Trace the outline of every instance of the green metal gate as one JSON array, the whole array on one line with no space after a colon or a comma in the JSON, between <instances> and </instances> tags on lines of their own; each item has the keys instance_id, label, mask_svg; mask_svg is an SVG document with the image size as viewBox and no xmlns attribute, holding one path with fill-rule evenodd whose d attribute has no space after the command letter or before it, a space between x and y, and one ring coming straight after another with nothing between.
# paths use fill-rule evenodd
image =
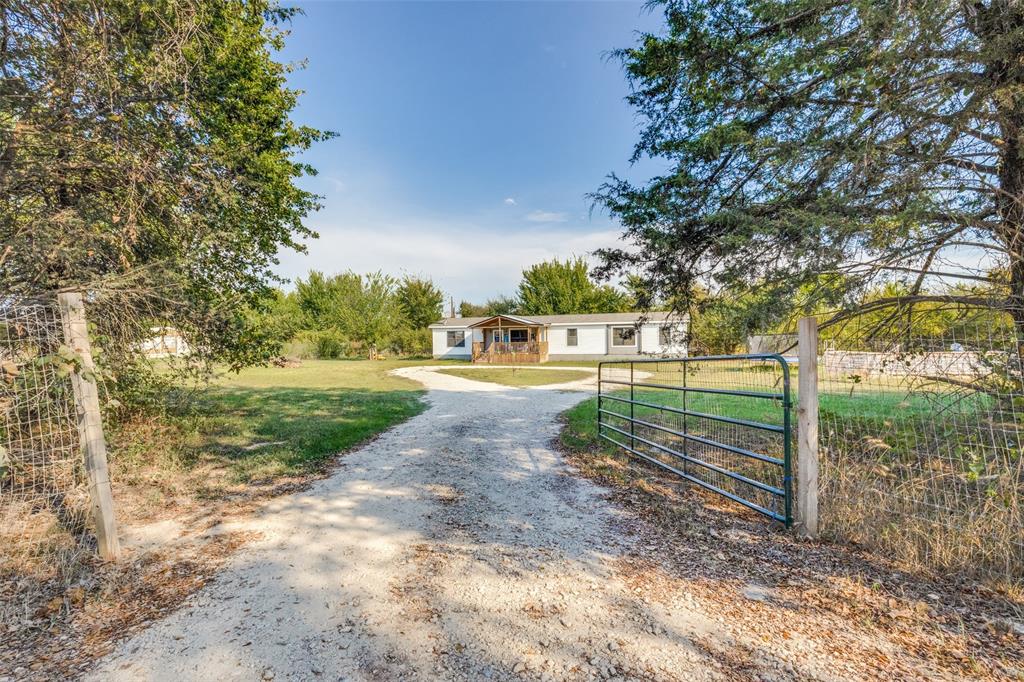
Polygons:
<instances>
[{"instance_id":1,"label":"green metal gate","mask_svg":"<svg viewBox=\"0 0 1024 682\"><path fill-rule=\"evenodd\" d=\"M597 419L599 436L637 457L791 527L792 521L792 406L789 362L776 353L665 359L606 361L599 364Z\"/></svg>"}]
</instances>

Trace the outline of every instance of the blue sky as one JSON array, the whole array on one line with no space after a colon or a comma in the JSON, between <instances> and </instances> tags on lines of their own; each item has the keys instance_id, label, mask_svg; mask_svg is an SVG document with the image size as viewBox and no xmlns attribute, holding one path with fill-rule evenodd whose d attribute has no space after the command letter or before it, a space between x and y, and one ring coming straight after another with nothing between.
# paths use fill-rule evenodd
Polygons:
<instances>
[{"instance_id":1,"label":"blue sky","mask_svg":"<svg viewBox=\"0 0 1024 682\"><path fill-rule=\"evenodd\" d=\"M477 301L514 290L524 266L555 256L583 255L617 241L619 228L585 198L612 171L636 178L659 170L650 163L630 169L628 159L637 136L636 120L623 100L628 88L619 63L607 60L607 50L633 44L638 30L659 30L660 16L645 11L641 2L535 2L300 2L306 14L294 21L283 60L308 62L290 81L304 92L294 117L298 122L336 131L340 137L317 146L303 157L321 171L302 185L324 196L324 209L306 220L322 237L309 243L309 255L282 253L279 274L294 279L312 268L332 273L349 269L429 276L454 298Z\"/></svg>"}]
</instances>

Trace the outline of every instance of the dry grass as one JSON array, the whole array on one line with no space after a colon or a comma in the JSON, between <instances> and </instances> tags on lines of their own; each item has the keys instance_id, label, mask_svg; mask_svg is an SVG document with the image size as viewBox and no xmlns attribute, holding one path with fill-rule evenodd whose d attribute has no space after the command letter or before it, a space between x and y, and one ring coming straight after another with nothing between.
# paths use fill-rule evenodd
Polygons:
<instances>
[{"instance_id":1,"label":"dry grass","mask_svg":"<svg viewBox=\"0 0 1024 682\"><path fill-rule=\"evenodd\" d=\"M30 603L18 600L24 607L21 613L4 613L0 621L0 676L21 680L49 680L74 678L111 650L115 642L151 620L171 612L212 577L237 547L250 540L248 536L236 533L219 535L205 540L180 544L111 565L104 565L94 561L70 590L57 583ZM8 591L18 589L18 582L0 582L0 601L15 603Z\"/></svg>"},{"instance_id":2,"label":"dry grass","mask_svg":"<svg viewBox=\"0 0 1024 682\"><path fill-rule=\"evenodd\" d=\"M1020 589L1024 582L1024 519L1022 515L1022 493L1020 476L1008 465L1001 474L983 483L984 494L957 494L965 485L970 486L963 475L936 458L924 466L881 466L871 449L831 440L821 474L822 524L827 536L835 540L850 541L872 548L904 566L936 573L955 573L994 580Z\"/></svg>"}]
</instances>

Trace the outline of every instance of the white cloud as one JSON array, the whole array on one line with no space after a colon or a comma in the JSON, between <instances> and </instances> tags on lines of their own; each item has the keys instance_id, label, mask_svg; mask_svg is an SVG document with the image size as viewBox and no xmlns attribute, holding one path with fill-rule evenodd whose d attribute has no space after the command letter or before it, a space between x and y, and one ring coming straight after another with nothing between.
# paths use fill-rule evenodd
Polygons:
<instances>
[{"instance_id":1,"label":"white cloud","mask_svg":"<svg viewBox=\"0 0 1024 682\"><path fill-rule=\"evenodd\" d=\"M526 220L533 222L540 222L544 223L557 222L566 222L568 219L568 215L563 212L554 212L537 210L526 215Z\"/></svg>"},{"instance_id":2,"label":"white cloud","mask_svg":"<svg viewBox=\"0 0 1024 682\"><path fill-rule=\"evenodd\" d=\"M472 225L404 224L383 226L350 223L344 227L327 224L312 225L322 237L308 244L309 254L282 253L278 273L291 279L304 276L312 268L332 274L350 269L360 272L379 270L396 275L407 273L429 276L448 294L459 300L481 301L499 294L514 294L524 268L544 260L574 256L586 256L598 248L619 245L619 231L614 228L602 228L587 232L531 228L485 229Z\"/></svg>"},{"instance_id":3,"label":"white cloud","mask_svg":"<svg viewBox=\"0 0 1024 682\"><path fill-rule=\"evenodd\" d=\"M333 191L338 193L347 191L347 183L343 180L334 176L327 175L322 177L323 181L329 184Z\"/></svg>"},{"instance_id":4,"label":"white cloud","mask_svg":"<svg viewBox=\"0 0 1024 682\"><path fill-rule=\"evenodd\" d=\"M513 206L517 203L515 199L511 197L509 197L504 199L504 204L508 205Z\"/></svg>"}]
</instances>

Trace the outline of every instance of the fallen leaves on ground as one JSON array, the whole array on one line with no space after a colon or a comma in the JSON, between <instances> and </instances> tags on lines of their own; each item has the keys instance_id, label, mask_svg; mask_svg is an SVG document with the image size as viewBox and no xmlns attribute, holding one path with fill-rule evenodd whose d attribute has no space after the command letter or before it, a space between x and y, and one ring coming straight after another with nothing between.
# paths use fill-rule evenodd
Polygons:
<instances>
[{"instance_id":1,"label":"fallen leaves on ground","mask_svg":"<svg viewBox=\"0 0 1024 682\"><path fill-rule=\"evenodd\" d=\"M74 677L111 650L116 642L137 628L176 609L187 597L205 585L237 547L251 539L246 533L225 533L105 565L95 560L70 588L56 579L50 584L25 584L14 579L0 581L0 600L24 603L23 617L6 619L0 626L0 678L7 676L19 680L48 680ZM31 601L13 592L30 587L36 592Z\"/></svg>"},{"instance_id":2,"label":"fallen leaves on ground","mask_svg":"<svg viewBox=\"0 0 1024 682\"><path fill-rule=\"evenodd\" d=\"M1024 619L1024 606L1017 595L982 585L906 573L883 559L849 546L801 541L784 529L727 501L662 475L658 470L622 456L571 451L564 454L579 473L609 488L609 498L632 513L624 522L635 539L634 551L617 565L618 574L643 598L700 612L733 637L733 647L713 652L729 679L847 679L870 680L917 679L1024 680L1024 640L1018 624ZM712 639L696 639L697 648L714 647Z\"/></svg>"}]
</instances>

